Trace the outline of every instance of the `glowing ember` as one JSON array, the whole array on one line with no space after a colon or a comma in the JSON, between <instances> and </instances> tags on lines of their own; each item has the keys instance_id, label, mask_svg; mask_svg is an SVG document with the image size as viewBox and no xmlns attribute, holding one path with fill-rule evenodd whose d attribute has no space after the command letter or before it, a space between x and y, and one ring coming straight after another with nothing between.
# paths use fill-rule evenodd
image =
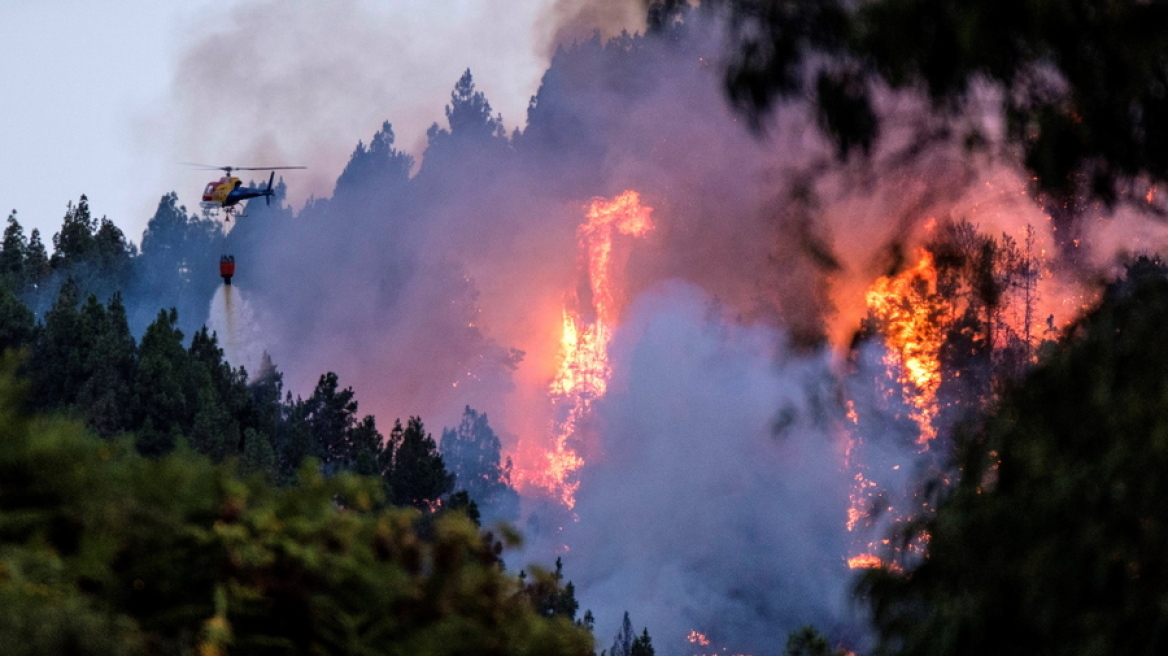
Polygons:
<instances>
[{"instance_id":1,"label":"glowing ember","mask_svg":"<svg viewBox=\"0 0 1168 656\"><path fill-rule=\"evenodd\" d=\"M652 208L641 205L637 191L627 191L612 199L594 198L588 209L586 222L579 227L577 234L582 252L587 255L587 274L590 299L575 299L574 307L585 306L585 312L564 311L558 368L549 390L557 416L552 429L552 445L546 456L545 467L533 482L548 490L567 508L573 508L579 483L572 478L585 462L571 443L577 435L580 422L588 413L594 400L604 395L611 372L608 360L608 350L612 328L618 318L618 309L611 279L610 267L613 238L618 234L640 237L653 229Z\"/></svg>"},{"instance_id":2,"label":"glowing ember","mask_svg":"<svg viewBox=\"0 0 1168 656\"><path fill-rule=\"evenodd\" d=\"M848 558L848 566L853 569L868 568L866 569L878 568L884 565L881 558L875 555L866 553Z\"/></svg>"},{"instance_id":3,"label":"glowing ember","mask_svg":"<svg viewBox=\"0 0 1168 656\"><path fill-rule=\"evenodd\" d=\"M702 646L708 646L710 642L707 636L695 630L691 630L686 639L690 643Z\"/></svg>"}]
</instances>

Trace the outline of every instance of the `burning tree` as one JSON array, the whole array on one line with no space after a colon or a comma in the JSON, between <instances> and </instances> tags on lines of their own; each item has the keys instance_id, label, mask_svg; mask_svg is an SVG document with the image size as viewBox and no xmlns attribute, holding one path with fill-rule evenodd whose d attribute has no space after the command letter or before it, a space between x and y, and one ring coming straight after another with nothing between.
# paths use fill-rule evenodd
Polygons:
<instances>
[{"instance_id":1,"label":"burning tree","mask_svg":"<svg viewBox=\"0 0 1168 656\"><path fill-rule=\"evenodd\" d=\"M552 442L534 482L552 493L564 507L571 509L575 503L575 493L579 484L574 475L585 464L576 444L579 440L578 430L595 400L605 394L611 371L608 359L608 348L619 313L618 294L612 282L612 259L613 239L618 235L641 237L653 229L652 208L641 204L639 193L629 190L611 199L595 198L588 207L586 219L577 232L585 267L585 285L572 306L564 309L560 351L560 363L549 390L556 413L552 434Z\"/></svg>"},{"instance_id":2,"label":"burning tree","mask_svg":"<svg viewBox=\"0 0 1168 656\"><path fill-rule=\"evenodd\" d=\"M848 529L871 526L879 515L890 512L896 525L929 508L928 502L891 500L889 487L858 452L867 442L888 440L890 435L914 441L920 451L933 449L938 436L949 436L954 426L964 418L980 414L994 402L1001 390L1022 375L1034 361L1032 321L1041 261L1033 252L1033 236L1030 230L1021 248L1008 234L998 239L980 233L967 220L941 223L932 238L919 250L915 264L894 275L879 278L866 296L869 312L854 350L855 373L848 383L852 424L848 460L856 472ZM853 567L874 567L884 562L872 553L877 548L871 541L849 560ZM930 457L932 467L941 467L936 455ZM950 445L945 440L939 453L944 454Z\"/></svg>"},{"instance_id":3,"label":"burning tree","mask_svg":"<svg viewBox=\"0 0 1168 656\"><path fill-rule=\"evenodd\" d=\"M895 398L919 427L919 440L923 445L952 426L963 413L987 408L1003 385L1023 373L1033 361L1036 337L1033 330L1034 304L1038 301L1037 285L1041 272L1041 260L1033 251L1033 234L1029 227L1022 247L1007 233L996 239L981 233L967 220L940 223L932 239L919 250L916 264L895 275L878 278L866 296L869 311L857 343L878 340L884 345L882 377L896 382L893 386L878 383L876 389L885 389L885 399Z\"/></svg>"},{"instance_id":4,"label":"burning tree","mask_svg":"<svg viewBox=\"0 0 1168 656\"><path fill-rule=\"evenodd\" d=\"M862 592L870 599L884 654L1045 653L1076 654L1161 653L1168 649L1167 614L1162 602L1168 581L1163 555L1168 549L1168 513L1162 499L1168 494L1168 447L1164 438L1164 417L1168 416L1168 348L1161 336L1168 317L1168 281L1164 267L1143 263L1129 270L1128 280L1111 287L1100 307L1072 327L1056 352L1017 384L1008 387L992 414L980 425L971 426L960 442L953 465L962 474L955 486L933 485L936 514L913 521L899 537L901 544L928 534L928 559L900 562L905 571L874 569L864 577Z\"/></svg>"}]
</instances>

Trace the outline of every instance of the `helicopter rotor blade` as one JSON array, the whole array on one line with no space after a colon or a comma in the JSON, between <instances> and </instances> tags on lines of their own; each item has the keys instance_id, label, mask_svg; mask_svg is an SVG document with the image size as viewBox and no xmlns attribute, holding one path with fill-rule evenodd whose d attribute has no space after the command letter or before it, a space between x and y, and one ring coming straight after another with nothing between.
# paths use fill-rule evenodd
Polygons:
<instances>
[{"instance_id":1,"label":"helicopter rotor blade","mask_svg":"<svg viewBox=\"0 0 1168 656\"><path fill-rule=\"evenodd\" d=\"M269 171L274 170L306 169L306 166L285 166L263 167L218 166L199 163L187 162L180 162L179 164L206 170L238 171L243 170L265 170Z\"/></svg>"},{"instance_id":2,"label":"helicopter rotor blade","mask_svg":"<svg viewBox=\"0 0 1168 656\"><path fill-rule=\"evenodd\" d=\"M234 170L265 170L270 171L279 170L302 169L306 169L306 166L276 166L274 167L230 167Z\"/></svg>"}]
</instances>

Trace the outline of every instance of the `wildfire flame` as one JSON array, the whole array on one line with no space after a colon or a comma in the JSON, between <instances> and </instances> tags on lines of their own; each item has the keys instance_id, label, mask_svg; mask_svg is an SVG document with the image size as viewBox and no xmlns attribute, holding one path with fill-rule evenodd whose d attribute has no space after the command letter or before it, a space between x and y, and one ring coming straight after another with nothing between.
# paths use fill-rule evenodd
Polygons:
<instances>
[{"instance_id":1,"label":"wildfire flame","mask_svg":"<svg viewBox=\"0 0 1168 656\"><path fill-rule=\"evenodd\" d=\"M894 276L882 277L875 281L865 296L870 319L883 339L886 349L884 364L889 372L895 372L896 383L909 407L909 415L919 427L918 444L925 450L938 433L934 422L939 412L937 393L941 383L941 349L943 341L943 331L949 320L949 307L937 297L937 274L931 253L921 250L916 265ZM846 525L847 531L854 532L869 515L870 510L879 498L879 489L860 469L856 473ZM847 559L848 566L853 569L892 566L874 553L879 545L872 543L861 546L862 552ZM853 428L860 423L853 403L849 403L847 409L848 420ZM846 453L850 466L857 466L851 461L855 444L850 440Z\"/></svg>"},{"instance_id":2,"label":"wildfire flame","mask_svg":"<svg viewBox=\"0 0 1168 656\"><path fill-rule=\"evenodd\" d=\"M691 630L686 639L692 644L703 646L708 646L710 643L709 639L703 634L695 630Z\"/></svg>"},{"instance_id":3,"label":"wildfire flame","mask_svg":"<svg viewBox=\"0 0 1168 656\"><path fill-rule=\"evenodd\" d=\"M692 629L686 637L687 642L698 647L711 647L711 642L707 635ZM748 656L737 652L731 653L728 647L717 648L715 647L708 650L698 650L703 653L696 653L692 656Z\"/></svg>"},{"instance_id":4,"label":"wildfire flame","mask_svg":"<svg viewBox=\"0 0 1168 656\"><path fill-rule=\"evenodd\" d=\"M589 204L585 222L576 230L581 250L586 257L589 299L577 299L568 305L576 308L575 312L566 307L563 312L558 369L548 390L557 414L552 429L552 445L546 456L545 466L535 483L551 492L568 509L573 509L579 482L572 479L585 462L571 442L577 434L580 422L589 412L594 401L605 394L611 370L608 360L608 349L613 328L618 318L618 306L611 278L612 241L617 234L641 237L653 229L652 208L642 205L638 192L629 190L612 199L596 198Z\"/></svg>"},{"instance_id":5,"label":"wildfire flame","mask_svg":"<svg viewBox=\"0 0 1168 656\"><path fill-rule=\"evenodd\" d=\"M873 554L864 553L851 557L847 560L849 567L853 569L862 568L877 568L882 566L883 562L881 558Z\"/></svg>"},{"instance_id":6,"label":"wildfire flame","mask_svg":"<svg viewBox=\"0 0 1168 656\"><path fill-rule=\"evenodd\" d=\"M942 345L946 306L936 298L937 275L931 253L922 251L917 264L899 275L882 277L876 281L865 297L870 313L878 321L888 352L885 361L891 371L903 370L900 382L906 399L913 408L911 415L920 428L919 443L926 444L936 436L936 429L933 422L938 413L937 392L941 382L940 352Z\"/></svg>"}]
</instances>

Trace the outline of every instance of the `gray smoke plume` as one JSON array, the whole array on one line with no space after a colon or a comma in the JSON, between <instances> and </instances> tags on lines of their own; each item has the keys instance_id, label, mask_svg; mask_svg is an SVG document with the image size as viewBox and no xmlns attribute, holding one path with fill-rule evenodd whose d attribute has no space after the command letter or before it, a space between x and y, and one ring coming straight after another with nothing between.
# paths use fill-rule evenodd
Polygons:
<instances>
[{"instance_id":1,"label":"gray smoke plume","mask_svg":"<svg viewBox=\"0 0 1168 656\"><path fill-rule=\"evenodd\" d=\"M297 176L288 198L298 207L307 197L329 195L353 145L373 132L388 115L407 140L401 146L418 156L425 147L425 129L439 115L453 80L469 65L484 74L480 85L491 93L507 118L518 122L546 62L533 55L532 27L545 1L519 0L501 5L483 0L464 0L439 10L425 3L385 4L356 0L322 3L306 0L253 0L207 16L191 28L192 41L176 64L170 97L163 112L147 121L151 143L163 143L183 161L235 166L312 165ZM189 186L198 176L175 173L168 179Z\"/></svg>"},{"instance_id":2,"label":"gray smoke plume","mask_svg":"<svg viewBox=\"0 0 1168 656\"><path fill-rule=\"evenodd\" d=\"M586 40L597 34L607 40L625 31L630 33L643 31L646 26L645 0L553 0L544 5L535 25L539 48L549 59L559 47L569 47L578 42Z\"/></svg>"},{"instance_id":3,"label":"gray smoke plume","mask_svg":"<svg viewBox=\"0 0 1168 656\"><path fill-rule=\"evenodd\" d=\"M787 631L812 622L837 637L858 637L847 633L856 611L850 601L851 574L845 560L849 537L840 518L846 515L852 474L844 467L842 420L830 363L823 355L793 355L784 345L784 334L764 325L727 321L700 288L675 282L657 286L637 298L613 345L614 374L610 393L599 403L589 429L600 436L598 447L589 453L575 521L554 537L569 547L562 560L577 586L582 607L594 610L602 642L627 610L638 628L647 625L661 653L778 653ZM692 630L707 635L711 646L694 646L684 640Z\"/></svg>"}]
</instances>

